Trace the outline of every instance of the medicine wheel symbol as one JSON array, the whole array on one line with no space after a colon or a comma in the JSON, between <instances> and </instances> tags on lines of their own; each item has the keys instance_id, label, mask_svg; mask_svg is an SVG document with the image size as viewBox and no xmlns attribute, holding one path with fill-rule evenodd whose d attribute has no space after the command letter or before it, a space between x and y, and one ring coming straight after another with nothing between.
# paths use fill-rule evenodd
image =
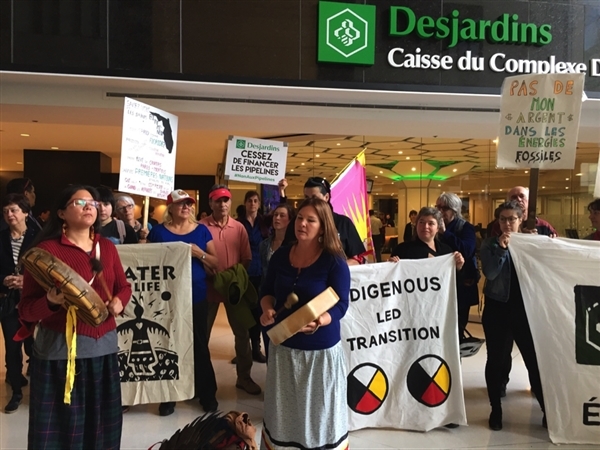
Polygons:
<instances>
[{"instance_id":1,"label":"medicine wheel symbol","mask_svg":"<svg viewBox=\"0 0 600 450\"><path fill-rule=\"evenodd\" d=\"M409 370L407 377L407 387L412 396L420 403L429 407L436 407L444 403L447 399L451 391L451 373L448 365L443 359L436 355L425 355L413 363Z\"/></svg>"},{"instance_id":2,"label":"medicine wheel symbol","mask_svg":"<svg viewBox=\"0 0 600 450\"><path fill-rule=\"evenodd\" d=\"M383 370L379 367L370 363L363 363L354 368L347 378L347 399L350 409L359 414L368 415L373 413L379 409L387 397L389 390L389 385L387 377Z\"/></svg>"}]
</instances>

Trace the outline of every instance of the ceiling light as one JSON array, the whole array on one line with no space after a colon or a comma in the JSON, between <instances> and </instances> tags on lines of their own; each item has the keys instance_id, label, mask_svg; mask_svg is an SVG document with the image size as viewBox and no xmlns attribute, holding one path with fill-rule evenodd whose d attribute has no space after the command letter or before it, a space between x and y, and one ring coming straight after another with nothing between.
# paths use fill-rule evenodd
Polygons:
<instances>
[{"instance_id":1,"label":"ceiling light","mask_svg":"<svg viewBox=\"0 0 600 450\"><path fill-rule=\"evenodd\" d=\"M291 169L291 172L294 172L294 169Z\"/></svg>"},{"instance_id":2,"label":"ceiling light","mask_svg":"<svg viewBox=\"0 0 600 450\"><path fill-rule=\"evenodd\" d=\"M380 174L383 174L383 171L379 171Z\"/></svg>"},{"instance_id":3,"label":"ceiling light","mask_svg":"<svg viewBox=\"0 0 600 450\"><path fill-rule=\"evenodd\" d=\"M498 190L501 192L504 190L501 188Z\"/></svg>"},{"instance_id":4,"label":"ceiling light","mask_svg":"<svg viewBox=\"0 0 600 450\"><path fill-rule=\"evenodd\" d=\"M568 190L570 188L568 186L564 188Z\"/></svg>"},{"instance_id":5,"label":"ceiling light","mask_svg":"<svg viewBox=\"0 0 600 450\"><path fill-rule=\"evenodd\" d=\"M26 133L21 133L21 136L24 137L29 137L30 135Z\"/></svg>"},{"instance_id":6,"label":"ceiling light","mask_svg":"<svg viewBox=\"0 0 600 450\"><path fill-rule=\"evenodd\" d=\"M485 192L484 188L483 190L482 188L481 192Z\"/></svg>"},{"instance_id":7,"label":"ceiling light","mask_svg":"<svg viewBox=\"0 0 600 450\"><path fill-rule=\"evenodd\" d=\"M569 180L568 176L566 179L565 177L565 181L569 181Z\"/></svg>"},{"instance_id":8,"label":"ceiling light","mask_svg":"<svg viewBox=\"0 0 600 450\"><path fill-rule=\"evenodd\" d=\"M377 174L374 178L378 178Z\"/></svg>"},{"instance_id":9,"label":"ceiling light","mask_svg":"<svg viewBox=\"0 0 600 450\"><path fill-rule=\"evenodd\" d=\"M412 171L416 171L416 168L414 167L411 168Z\"/></svg>"},{"instance_id":10,"label":"ceiling light","mask_svg":"<svg viewBox=\"0 0 600 450\"><path fill-rule=\"evenodd\" d=\"M497 136L492 142L497 145L499 143L499 139Z\"/></svg>"},{"instance_id":11,"label":"ceiling light","mask_svg":"<svg viewBox=\"0 0 600 450\"><path fill-rule=\"evenodd\" d=\"M463 192L461 189L460 193L464 193Z\"/></svg>"},{"instance_id":12,"label":"ceiling light","mask_svg":"<svg viewBox=\"0 0 600 450\"><path fill-rule=\"evenodd\" d=\"M527 174L530 172L527 170L523 173Z\"/></svg>"},{"instance_id":13,"label":"ceiling light","mask_svg":"<svg viewBox=\"0 0 600 450\"><path fill-rule=\"evenodd\" d=\"M439 187L441 187L441 184L436 185Z\"/></svg>"},{"instance_id":14,"label":"ceiling light","mask_svg":"<svg viewBox=\"0 0 600 450\"><path fill-rule=\"evenodd\" d=\"M456 168L454 169L453 170L454 173L458 171L457 170Z\"/></svg>"},{"instance_id":15,"label":"ceiling light","mask_svg":"<svg viewBox=\"0 0 600 450\"><path fill-rule=\"evenodd\" d=\"M406 160L410 160L410 157L408 156L407 155Z\"/></svg>"},{"instance_id":16,"label":"ceiling light","mask_svg":"<svg viewBox=\"0 0 600 450\"><path fill-rule=\"evenodd\" d=\"M60 148L56 147L51 147L52 150L57 150Z\"/></svg>"},{"instance_id":17,"label":"ceiling light","mask_svg":"<svg viewBox=\"0 0 600 450\"><path fill-rule=\"evenodd\" d=\"M547 187L543 186L542 185L542 189L545 189Z\"/></svg>"},{"instance_id":18,"label":"ceiling light","mask_svg":"<svg viewBox=\"0 0 600 450\"><path fill-rule=\"evenodd\" d=\"M321 156L318 154L316 154L315 157L317 157L317 158Z\"/></svg>"},{"instance_id":19,"label":"ceiling light","mask_svg":"<svg viewBox=\"0 0 600 450\"><path fill-rule=\"evenodd\" d=\"M469 192L466 194L470 195L470 192Z\"/></svg>"},{"instance_id":20,"label":"ceiling light","mask_svg":"<svg viewBox=\"0 0 600 450\"><path fill-rule=\"evenodd\" d=\"M403 151L398 151L398 154L403 154Z\"/></svg>"},{"instance_id":21,"label":"ceiling light","mask_svg":"<svg viewBox=\"0 0 600 450\"><path fill-rule=\"evenodd\" d=\"M306 164L303 162L300 164L304 166Z\"/></svg>"},{"instance_id":22,"label":"ceiling light","mask_svg":"<svg viewBox=\"0 0 600 450\"><path fill-rule=\"evenodd\" d=\"M16 164L22 165L23 163L24 162L18 161L17 160Z\"/></svg>"},{"instance_id":23,"label":"ceiling light","mask_svg":"<svg viewBox=\"0 0 600 450\"><path fill-rule=\"evenodd\" d=\"M582 175L582 173L579 173L575 174L575 176L581 177Z\"/></svg>"},{"instance_id":24,"label":"ceiling light","mask_svg":"<svg viewBox=\"0 0 600 450\"><path fill-rule=\"evenodd\" d=\"M342 144L338 143L335 145L339 146Z\"/></svg>"},{"instance_id":25,"label":"ceiling light","mask_svg":"<svg viewBox=\"0 0 600 450\"><path fill-rule=\"evenodd\" d=\"M393 185L394 183L395 182L390 183Z\"/></svg>"}]
</instances>

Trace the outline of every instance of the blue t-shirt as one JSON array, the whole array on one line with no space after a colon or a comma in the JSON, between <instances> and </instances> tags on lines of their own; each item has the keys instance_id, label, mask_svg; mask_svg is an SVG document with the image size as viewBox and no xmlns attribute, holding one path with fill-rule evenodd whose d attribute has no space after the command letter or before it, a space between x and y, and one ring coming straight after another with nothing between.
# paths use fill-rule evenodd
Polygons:
<instances>
[{"instance_id":1,"label":"blue t-shirt","mask_svg":"<svg viewBox=\"0 0 600 450\"><path fill-rule=\"evenodd\" d=\"M275 321L277 323L310 301L328 287L332 287L340 298L337 304L329 310L332 320L331 325L320 327L313 335L298 333L281 344L291 348L307 350L318 350L330 348L337 344L341 338L340 321L347 311L349 303L350 277L349 267L345 259L333 255L324 251L314 264L299 271L291 266L289 259L291 246L285 246L278 249L271 257L266 277L261 289L261 298L266 295L273 295L276 299L275 310L279 311L284 304L288 295L293 291L298 295L299 301L290 311L284 310L277 317Z\"/></svg>"},{"instance_id":2,"label":"blue t-shirt","mask_svg":"<svg viewBox=\"0 0 600 450\"><path fill-rule=\"evenodd\" d=\"M152 228L148 236L148 241L153 243L172 242L182 242L190 244L195 244L201 249L206 252L207 248L207 243L212 240L212 235L205 225L200 224L190 233L183 235L175 234L168 230L162 223ZM203 263L197 258L192 257L192 299L194 304L202 301L206 301L207 290L206 279L206 274Z\"/></svg>"}]
</instances>

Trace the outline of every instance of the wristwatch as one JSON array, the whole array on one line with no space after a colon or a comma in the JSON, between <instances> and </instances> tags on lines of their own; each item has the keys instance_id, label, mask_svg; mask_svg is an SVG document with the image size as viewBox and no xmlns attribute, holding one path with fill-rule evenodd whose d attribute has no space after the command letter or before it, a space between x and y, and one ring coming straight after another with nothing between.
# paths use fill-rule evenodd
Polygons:
<instances>
[{"instance_id":1,"label":"wristwatch","mask_svg":"<svg viewBox=\"0 0 600 450\"><path fill-rule=\"evenodd\" d=\"M202 260L206 259L206 253L203 253L201 257Z\"/></svg>"}]
</instances>

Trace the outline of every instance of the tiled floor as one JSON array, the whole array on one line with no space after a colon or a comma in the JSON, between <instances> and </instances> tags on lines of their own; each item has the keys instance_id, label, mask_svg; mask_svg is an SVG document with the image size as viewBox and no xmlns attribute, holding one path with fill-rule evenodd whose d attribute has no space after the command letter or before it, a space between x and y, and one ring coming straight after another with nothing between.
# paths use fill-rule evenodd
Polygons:
<instances>
[{"instance_id":1,"label":"tiled floor","mask_svg":"<svg viewBox=\"0 0 600 450\"><path fill-rule=\"evenodd\" d=\"M487 426L489 410L484 378L485 347L477 355L463 360L463 373L467 413L469 426L463 426L453 430L443 428L424 433L385 429L367 429L351 433L350 442L351 449L457 449L464 448L475 449L484 448L507 449L544 449L555 448L600 449L600 443L596 446L555 446L550 443L547 432L541 425L542 413L530 392L525 368L519 354L515 350L513 368L507 396L503 404L504 416L504 430L497 432L490 431ZM229 363L233 355L233 338L221 309L211 337L211 351L218 382L218 400L222 411L236 410L248 412L260 432L256 435L259 440L263 414L262 396L252 396L235 388L235 367ZM124 417L122 449L148 449L151 445L169 437L179 428L189 423L203 412L195 401L178 403L175 414L165 418L158 416L157 405L142 405L133 407ZM28 402L28 388L25 388L25 400L16 413L11 415L0 413L0 449L25 449L27 440ZM252 377L263 387L267 368L264 364L254 364ZM0 400L2 409L9 399L10 389L3 381L0 385ZM477 336L483 336L480 325L472 324L468 328ZM4 364L0 364L0 381L5 379ZM2 342L0 353L0 361L4 360L4 346Z\"/></svg>"}]
</instances>

